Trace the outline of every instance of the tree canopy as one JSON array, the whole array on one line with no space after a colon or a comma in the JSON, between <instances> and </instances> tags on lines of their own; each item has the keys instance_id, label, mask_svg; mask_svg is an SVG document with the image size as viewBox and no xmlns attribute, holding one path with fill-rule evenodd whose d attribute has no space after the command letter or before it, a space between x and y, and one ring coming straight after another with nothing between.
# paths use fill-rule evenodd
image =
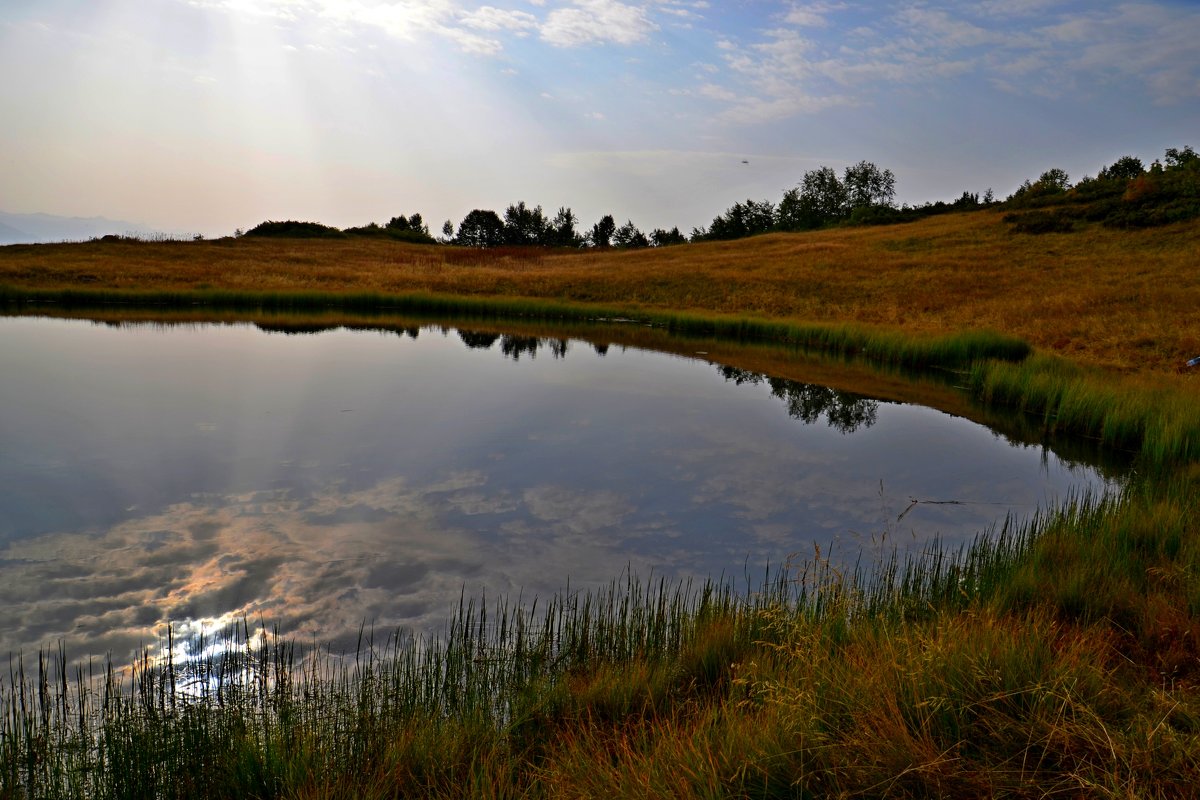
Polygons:
<instances>
[{"instance_id":1,"label":"tree canopy","mask_svg":"<svg viewBox=\"0 0 1200 800\"><path fill-rule=\"evenodd\" d=\"M466 246L483 248L500 246L505 240L505 224L493 210L474 209L465 216L459 226L455 243Z\"/></svg>"},{"instance_id":2,"label":"tree canopy","mask_svg":"<svg viewBox=\"0 0 1200 800\"><path fill-rule=\"evenodd\" d=\"M589 235L590 244L594 247L602 248L611 246L616 227L613 216L610 214L604 216L593 226Z\"/></svg>"}]
</instances>

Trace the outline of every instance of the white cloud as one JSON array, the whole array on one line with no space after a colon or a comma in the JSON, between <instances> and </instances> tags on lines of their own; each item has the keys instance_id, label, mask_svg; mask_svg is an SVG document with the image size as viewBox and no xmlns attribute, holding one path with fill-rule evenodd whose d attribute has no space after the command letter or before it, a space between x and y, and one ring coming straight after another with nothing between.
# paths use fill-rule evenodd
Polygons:
<instances>
[{"instance_id":1,"label":"white cloud","mask_svg":"<svg viewBox=\"0 0 1200 800\"><path fill-rule=\"evenodd\" d=\"M684 21L685 27L691 27L691 21L700 20L705 17L701 12L708 8L708 3L694 3L681 0L658 0L657 12L678 18Z\"/></svg>"},{"instance_id":2,"label":"white cloud","mask_svg":"<svg viewBox=\"0 0 1200 800\"><path fill-rule=\"evenodd\" d=\"M291 24L319 21L341 30L359 27L377 29L393 39L416 41L431 34L453 41L462 51L483 55L495 55L504 51L504 35L524 36L536 30L543 41L557 47L575 47L593 44L635 45L647 41L649 34L658 29L644 6L612 0L574 0L568 5L550 10L543 20L529 11L485 5L475 7L456 0L396 0L392 2L370 2L366 0L186 0L192 6L279 20ZM655 7L658 12L689 20L699 18L707 3L691 3L680 0L659 0ZM546 7L545 2L530 2L534 8Z\"/></svg>"},{"instance_id":3,"label":"white cloud","mask_svg":"<svg viewBox=\"0 0 1200 800\"><path fill-rule=\"evenodd\" d=\"M460 19L464 25L478 30L495 31L505 30L520 32L526 32L536 28L538 24L537 18L528 12L498 9L490 6L484 6L465 15Z\"/></svg>"},{"instance_id":4,"label":"white cloud","mask_svg":"<svg viewBox=\"0 0 1200 800\"><path fill-rule=\"evenodd\" d=\"M1116 79L1137 81L1159 102L1175 102L1200 96L1200 50L1193 44L1200 36L1200 14L1186 13L1159 3L1123 4L1082 13L1055 12L1063 4L1033 0L1010 0L973 8L947 3L902 3L867 26L827 34L832 12L842 9L842 3L792 4L777 27L761 30L757 41L739 42L719 38L714 45L725 63L725 80L706 78L698 94L730 105L723 118L754 123L793 116L834 106L868 102L887 85L930 86L971 73L1008 93L1060 96ZM1030 25L1028 17L1039 14L1042 25Z\"/></svg>"},{"instance_id":5,"label":"white cloud","mask_svg":"<svg viewBox=\"0 0 1200 800\"><path fill-rule=\"evenodd\" d=\"M736 101L740 98L736 93L726 87L711 83L701 86L699 92L702 96L719 101L731 103Z\"/></svg>"},{"instance_id":6,"label":"white cloud","mask_svg":"<svg viewBox=\"0 0 1200 800\"><path fill-rule=\"evenodd\" d=\"M623 3L616 0L577 0L568 8L562 8L551 11L541 29L541 36L544 41L559 47L574 47L592 44L611 43L626 45L638 44L646 40L650 32L657 29L643 8Z\"/></svg>"},{"instance_id":7,"label":"white cloud","mask_svg":"<svg viewBox=\"0 0 1200 800\"><path fill-rule=\"evenodd\" d=\"M829 24L827 16L835 11L841 10L846 7L844 3L812 2L813 3L792 4L783 19L784 25L795 25L805 27L824 28Z\"/></svg>"}]
</instances>

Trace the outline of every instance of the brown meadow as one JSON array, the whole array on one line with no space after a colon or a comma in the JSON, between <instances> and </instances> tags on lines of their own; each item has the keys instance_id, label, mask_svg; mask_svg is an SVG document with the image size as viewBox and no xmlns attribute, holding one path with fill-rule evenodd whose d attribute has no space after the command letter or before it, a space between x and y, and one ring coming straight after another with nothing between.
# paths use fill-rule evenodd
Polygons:
<instances>
[{"instance_id":1,"label":"brown meadow","mask_svg":"<svg viewBox=\"0 0 1200 800\"><path fill-rule=\"evenodd\" d=\"M369 240L226 239L206 242L105 242L0 247L0 286L49 289L290 291L407 293L424 292L606 304L635 311L658 309L815 322L853 323L919 334L941 334L984 328L1021 337L1039 349L1063 355L1078 363L1161 377L1178 374L1184 361L1200 354L1200 225L1191 222L1137 232L1095 228L1073 233L1035 236L1013 233L997 211L939 216L904 225L841 229L634 251L473 250Z\"/></svg>"}]
</instances>

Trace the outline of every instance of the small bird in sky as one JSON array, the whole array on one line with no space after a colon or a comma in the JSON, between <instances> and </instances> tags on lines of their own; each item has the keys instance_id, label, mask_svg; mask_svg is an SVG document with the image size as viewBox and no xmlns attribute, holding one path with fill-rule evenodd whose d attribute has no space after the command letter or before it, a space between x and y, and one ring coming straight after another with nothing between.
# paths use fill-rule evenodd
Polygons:
<instances>
[{"instance_id":1,"label":"small bird in sky","mask_svg":"<svg viewBox=\"0 0 1200 800\"><path fill-rule=\"evenodd\" d=\"M749 161L744 159L740 162L743 164L748 165L749 163Z\"/></svg>"}]
</instances>

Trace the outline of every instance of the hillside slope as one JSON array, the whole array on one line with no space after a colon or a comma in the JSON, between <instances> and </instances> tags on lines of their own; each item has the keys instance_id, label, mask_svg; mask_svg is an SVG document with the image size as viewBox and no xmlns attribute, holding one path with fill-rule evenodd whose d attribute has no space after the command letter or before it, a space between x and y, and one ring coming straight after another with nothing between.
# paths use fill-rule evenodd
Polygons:
<instances>
[{"instance_id":1,"label":"hillside slope","mask_svg":"<svg viewBox=\"0 0 1200 800\"><path fill-rule=\"evenodd\" d=\"M1063 354L1079 362L1133 373L1177 374L1187 359L1200 355L1200 224L1195 221L1146 230L1112 230L1097 226L1070 233L1031 235L1014 232L998 211L944 215L905 225L848 228L636 251L475 250L368 240L333 241L228 239L211 242L132 242L0 247L0 285L21 288L53 288L351 292L411 293L417 292L528 297L644 308L686 310L810 321L850 322L920 333L945 333L973 328L988 328L1022 337L1039 348Z\"/></svg>"}]
</instances>

